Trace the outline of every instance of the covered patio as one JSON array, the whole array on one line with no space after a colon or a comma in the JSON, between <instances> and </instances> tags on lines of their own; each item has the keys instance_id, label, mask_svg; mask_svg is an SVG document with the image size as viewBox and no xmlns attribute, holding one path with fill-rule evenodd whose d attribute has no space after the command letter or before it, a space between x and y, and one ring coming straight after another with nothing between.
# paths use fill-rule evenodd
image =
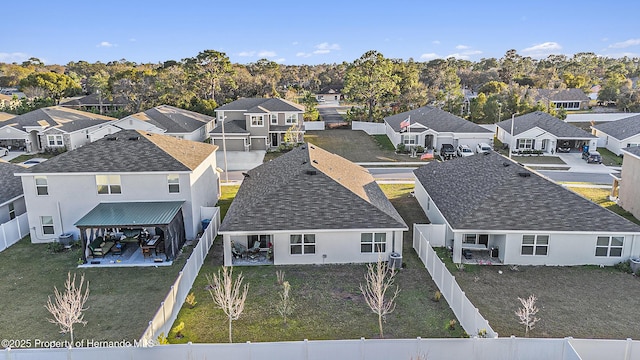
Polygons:
<instances>
[{"instance_id":1,"label":"covered patio","mask_svg":"<svg viewBox=\"0 0 640 360\"><path fill-rule=\"evenodd\" d=\"M82 261L85 266L147 266L170 265L172 261L186 240L182 210L183 201L171 201L167 202L136 202L100 203L74 224L80 231L80 238L82 249Z\"/></svg>"}]
</instances>

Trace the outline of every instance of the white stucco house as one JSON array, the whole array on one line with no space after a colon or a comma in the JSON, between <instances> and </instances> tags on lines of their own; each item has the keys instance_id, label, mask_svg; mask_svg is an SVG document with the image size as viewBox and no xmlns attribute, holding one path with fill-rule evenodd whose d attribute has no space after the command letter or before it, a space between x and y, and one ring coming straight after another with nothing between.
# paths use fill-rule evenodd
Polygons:
<instances>
[{"instance_id":1,"label":"white stucco house","mask_svg":"<svg viewBox=\"0 0 640 360\"><path fill-rule=\"evenodd\" d=\"M534 97L534 101L543 103L544 104L557 109L574 110L588 109L591 98L582 90L577 88L569 88L567 89L530 89L527 95L531 95Z\"/></svg>"},{"instance_id":2,"label":"white stucco house","mask_svg":"<svg viewBox=\"0 0 640 360\"><path fill-rule=\"evenodd\" d=\"M386 134L395 147L402 142L407 147L421 146L427 149L440 150L442 144L450 144L456 147L460 145L468 145L471 149L475 149L476 145L480 143L492 144L494 135L492 131L462 118L437 108L429 106L425 106L420 108L390 116L384 118Z\"/></svg>"},{"instance_id":3,"label":"white stucco house","mask_svg":"<svg viewBox=\"0 0 640 360\"><path fill-rule=\"evenodd\" d=\"M216 169L216 146L204 143L178 139L169 136L132 130L124 130L76 149L66 152L16 174L21 178L30 225L31 242L42 243L56 241L61 234L73 234L73 238L82 240L86 256L90 254L87 245L97 236L113 229L130 228L146 228L151 234L161 232L165 235L166 252L169 257L173 256L187 239L194 239L201 226L201 207L213 207L219 198L219 178Z\"/></svg>"},{"instance_id":4,"label":"white stucco house","mask_svg":"<svg viewBox=\"0 0 640 360\"><path fill-rule=\"evenodd\" d=\"M386 261L392 253L402 254L403 233L408 227L367 170L341 157L310 144L304 144L283 155L246 172L245 178L220 227L219 233L224 237L224 265L242 265L243 259L233 256L233 248L238 245L245 249L255 248L257 253L262 253L263 262L277 265L294 264L363 263L377 261L380 256Z\"/></svg>"},{"instance_id":5,"label":"white stucco house","mask_svg":"<svg viewBox=\"0 0 640 360\"><path fill-rule=\"evenodd\" d=\"M570 148L572 152L580 152L583 146L588 146L591 148L597 148L597 137L575 126L569 124L547 113L538 111L527 114L515 117L512 127L512 119L505 120L497 123L497 139L509 147L512 151L525 152L534 150L538 150L545 154L553 154L557 152L559 147Z\"/></svg>"},{"instance_id":6,"label":"white stucco house","mask_svg":"<svg viewBox=\"0 0 640 360\"><path fill-rule=\"evenodd\" d=\"M623 155L623 150L628 148L640 146L640 115L636 115L618 120L595 125L592 126L592 133L600 139L600 145L606 148L615 154L619 156Z\"/></svg>"},{"instance_id":7,"label":"white stucco house","mask_svg":"<svg viewBox=\"0 0 640 360\"><path fill-rule=\"evenodd\" d=\"M72 150L110 134L120 130L111 124L114 118L58 106L53 106L35 110L0 122L0 146L9 147L13 149L22 149L28 152L40 152L46 150Z\"/></svg>"},{"instance_id":8,"label":"white stucco house","mask_svg":"<svg viewBox=\"0 0 640 360\"><path fill-rule=\"evenodd\" d=\"M413 171L416 178L415 196L431 223L425 231L432 246L446 246L452 249L454 263L461 263L467 254L472 258L490 257L492 263L527 265L611 265L640 255L640 227L624 218L531 171L496 153L454 159L446 162L431 162Z\"/></svg>"},{"instance_id":9,"label":"white stucco house","mask_svg":"<svg viewBox=\"0 0 640 360\"><path fill-rule=\"evenodd\" d=\"M615 199L620 206L631 213L635 218L640 219L640 147L636 146L623 149L624 156L622 165L621 172L616 174L611 174L614 178L611 197Z\"/></svg>"},{"instance_id":10,"label":"white stucco house","mask_svg":"<svg viewBox=\"0 0 640 360\"><path fill-rule=\"evenodd\" d=\"M0 160L0 224L6 223L25 213L26 209L21 181L19 177L14 176L15 173L25 169L20 166ZM8 234L0 234L0 238L5 236Z\"/></svg>"},{"instance_id":11,"label":"white stucco house","mask_svg":"<svg viewBox=\"0 0 640 360\"><path fill-rule=\"evenodd\" d=\"M141 130L147 132L167 135L182 139L194 141L204 141L209 138L209 132L215 128L215 117L209 116L191 111L182 109L167 105L162 105L131 115L115 121L112 124L124 129Z\"/></svg>"}]
</instances>

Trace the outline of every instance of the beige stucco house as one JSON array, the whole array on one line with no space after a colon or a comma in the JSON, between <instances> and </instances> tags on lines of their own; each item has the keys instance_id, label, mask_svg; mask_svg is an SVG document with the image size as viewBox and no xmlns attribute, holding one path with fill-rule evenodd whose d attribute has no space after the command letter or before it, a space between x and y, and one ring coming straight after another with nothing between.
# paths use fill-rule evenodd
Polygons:
<instances>
[{"instance_id":1,"label":"beige stucco house","mask_svg":"<svg viewBox=\"0 0 640 360\"><path fill-rule=\"evenodd\" d=\"M640 147L630 147L621 151L624 155L621 173L614 177L614 182L612 190L613 196L617 190L618 204L626 210L630 212L635 218L640 219Z\"/></svg>"}]
</instances>

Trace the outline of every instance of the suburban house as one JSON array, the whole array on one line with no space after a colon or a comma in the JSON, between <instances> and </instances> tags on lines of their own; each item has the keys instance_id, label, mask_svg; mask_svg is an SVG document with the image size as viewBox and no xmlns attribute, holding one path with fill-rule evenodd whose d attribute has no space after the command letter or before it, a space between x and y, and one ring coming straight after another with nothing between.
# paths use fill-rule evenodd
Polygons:
<instances>
[{"instance_id":1,"label":"suburban house","mask_svg":"<svg viewBox=\"0 0 640 360\"><path fill-rule=\"evenodd\" d=\"M569 124L547 113L540 111L530 113L513 118L514 122L510 119L497 123L497 139L514 151L527 151L538 150L546 154L553 154L558 151L558 148L569 148L573 151L579 152L585 146L592 148L597 148L597 138L589 133L575 126Z\"/></svg>"},{"instance_id":2,"label":"suburban house","mask_svg":"<svg viewBox=\"0 0 640 360\"><path fill-rule=\"evenodd\" d=\"M335 104L339 104L340 100L344 100L344 96L345 95L341 94L342 88L341 86L332 86L328 87L325 87L319 90L315 95L317 101L321 104L328 104L326 103Z\"/></svg>"},{"instance_id":3,"label":"suburban house","mask_svg":"<svg viewBox=\"0 0 640 360\"><path fill-rule=\"evenodd\" d=\"M120 130L112 125L114 118L82 111L57 106L53 106L35 110L0 122L0 146L9 147L13 149L22 149L28 152L39 152L49 149L55 150L60 149L72 150L80 147L103 136Z\"/></svg>"},{"instance_id":4,"label":"suburban house","mask_svg":"<svg viewBox=\"0 0 640 360\"><path fill-rule=\"evenodd\" d=\"M385 261L393 254L401 257L402 252L403 232L409 229L367 170L341 157L310 144L304 144L283 155L246 172L244 180L221 225L219 234L223 235L224 247L224 262L226 266L242 264L246 251L252 260L275 264L314 264L375 262L381 256Z\"/></svg>"},{"instance_id":5,"label":"suburban house","mask_svg":"<svg viewBox=\"0 0 640 360\"><path fill-rule=\"evenodd\" d=\"M169 136L132 130L123 130L74 150L68 151L16 174L21 177L31 229L31 240L35 243L54 242L63 234L72 234L74 239L82 240L85 260L91 253L89 246L97 238L109 233L124 233L129 237L134 237L143 231L164 240L164 250L168 258L173 257L187 239L195 239L200 230L202 207L213 207L219 198L219 178L216 170L215 145L179 139Z\"/></svg>"},{"instance_id":6,"label":"suburban house","mask_svg":"<svg viewBox=\"0 0 640 360\"><path fill-rule=\"evenodd\" d=\"M621 150L624 154L622 169L620 174L614 175L614 180L612 188L612 197L617 199L617 203L623 208L631 213L635 218L640 219L640 147L636 146Z\"/></svg>"},{"instance_id":7,"label":"suburban house","mask_svg":"<svg viewBox=\"0 0 640 360\"><path fill-rule=\"evenodd\" d=\"M453 262L458 263L476 258L485 259L492 263L530 265L580 265L591 264L612 265L640 254L640 230L639 226L506 158L497 153L492 153L460 158L444 162L431 162L413 171L416 178L415 196L430 221L425 232L432 246L447 246L453 251Z\"/></svg>"},{"instance_id":8,"label":"suburban house","mask_svg":"<svg viewBox=\"0 0 640 360\"><path fill-rule=\"evenodd\" d=\"M618 156L624 155L622 150L640 146L640 115L634 115L636 116L627 117L619 120L593 125L592 128L593 135L597 136L600 140L600 145L606 148Z\"/></svg>"},{"instance_id":9,"label":"suburban house","mask_svg":"<svg viewBox=\"0 0 640 360\"><path fill-rule=\"evenodd\" d=\"M18 177L14 176L15 173L24 169L23 167L3 161L0 161L0 224L3 224L16 218L26 212L26 208L23 193L22 183ZM3 238L7 234L0 234Z\"/></svg>"},{"instance_id":10,"label":"suburban house","mask_svg":"<svg viewBox=\"0 0 640 360\"><path fill-rule=\"evenodd\" d=\"M215 118L213 117L167 105L161 105L142 112L130 115L119 120L114 121L114 125L124 129L131 129L167 135L187 140L198 141L204 141L209 138L209 133L215 126Z\"/></svg>"},{"instance_id":11,"label":"suburban house","mask_svg":"<svg viewBox=\"0 0 640 360\"><path fill-rule=\"evenodd\" d=\"M559 109L563 108L566 110L579 110L588 109L589 107L590 98L581 89L573 88L567 89L534 89L530 90L534 95L534 100L537 102L541 102L546 105Z\"/></svg>"},{"instance_id":12,"label":"suburban house","mask_svg":"<svg viewBox=\"0 0 640 360\"><path fill-rule=\"evenodd\" d=\"M425 106L420 108L390 116L384 118L387 136L395 147L401 143L408 147L422 146L426 149L440 149L442 144L450 144L456 147L460 145L468 145L473 150L478 143L485 143L492 144L494 135L492 131L443 110L430 106Z\"/></svg>"},{"instance_id":13,"label":"suburban house","mask_svg":"<svg viewBox=\"0 0 640 360\"><path fill-rule=\"evenodd\" d=\"M102 114L111 112L124 110L127 104L125 100L121 98L117 98L110 99L103 97L96 93L69 100L60 104L60 106L80 110Z\"/></svg>"},{"instance_id":14,"label":"suburban house","mask_svg":"<svg viewBox=\"0 0 640 360\"><path fill-rule=\"evenodd\" d=\"M285 134L291 129L297 138L297 142L302 142L304 133L304 121L303 116L305 110L303 106L280 98L242 98L215 109L218 125L210 134L213 143L222 148L224 139L226 151L266 150L279 147L284 141Z\"/></svg>"}]
</instances>

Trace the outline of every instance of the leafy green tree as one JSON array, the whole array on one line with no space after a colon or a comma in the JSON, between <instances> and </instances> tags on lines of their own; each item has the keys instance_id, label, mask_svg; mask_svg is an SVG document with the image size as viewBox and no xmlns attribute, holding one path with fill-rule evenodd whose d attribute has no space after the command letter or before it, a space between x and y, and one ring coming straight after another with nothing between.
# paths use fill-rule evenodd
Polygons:
<instances>
[{"instance_id":1,"label":"leafy green tree","mask_svg":"<svg viewBox=\"0 0 640 360\"><path fill-rule=\"evenodd\" d=\"M374 114L384 100L388 100L399 94L398 76L393 73L393 64L390 60L385 58L381 53L372 50L365 53L360 58L356 60L347 68L343 91L346 97L357 103L364 105L368 110L368 120L373 122Z\"/></svg>"},{"instance_id":2,"label":"leafy green tree","mask_svg":"<svg viewBox=\"0 0 640 360\"><path fill-rule=\"evenodd\" d=\"M81 91L80 85L73 81L69 76L52 72L40 72L36 73L32 73L24 79L20 81L20 87L29 87L40 88L46 91L47 95L52 98L58 103L63 95L69 96Z\"/></svg>"},{"instance_id":3,"label":"leafy green tree","mask_svg":"<svg viewBox=\"0 0 640 360\"><path fill-rule=\"evenodd\" d=\"M88 78L87 82L87 86L89 91L98 95L98 99L100 107L100 114L104 113L103 112L103 100L111 98L109 83L109 75L105 70L100 70Z\"/></svg>"},{"instance_id":4,"label":"leafy green tree","mask_svg":"<svg viewBox=\"0 0 640 360\"><path fill-rule=\"evenodd\" d=\"M470 101L470 120L477 123L483 123L487 122L485 111L485 107L487 102L487 96L483 93L479 93L478 96Z\"/></svg>"},{"instance_id":5,"label":"leafy green tree","mask_svg":"<svg viewBox=\"0 0 640 360\"><path fill-rule=\"evenodd\" d=\"M500 93L508 88L508 86L506 83L499 81L490 81L481 86L478 90L479 93L483 93L487 95L496 94Z\"/></svg>"},{"instance_id":6,"label":"leafy green tree","mask_svg":"<svg viewBox=\"0 0 640 360\"><path fill-rule=\"evenodd\" d=\"M260 88L259 93L260 96L281 97L277 87L282 75L279 64L273 61L266 59L261 59L256 62L248 65L249 72L251 73Z\"/></svg>"},{"instance_id":7,"label":"leafy green tree","mask_svg":"<svg viewBox=\"0 0 640 360\"><path fill-rule=\"evenodd\" d=\"M233 74L233 68L227 55L223 52L212 50L204 50L198 54L195 58L190 58L185 60L190 72L191 79L199 91L195 91L206 100L215 99L215 94L220 88L220 80L223 76Z\"/></svg>"}]
</instances>

